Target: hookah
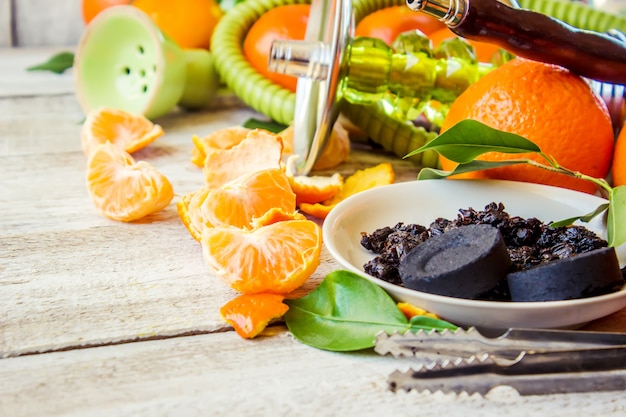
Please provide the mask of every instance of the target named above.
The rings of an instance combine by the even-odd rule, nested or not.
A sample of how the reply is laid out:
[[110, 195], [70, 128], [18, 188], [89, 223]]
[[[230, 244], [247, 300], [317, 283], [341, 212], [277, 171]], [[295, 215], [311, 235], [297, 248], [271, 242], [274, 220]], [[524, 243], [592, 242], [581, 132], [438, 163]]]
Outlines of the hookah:
[[[313, 0], [305, 40], [274, 41], [267, 68], [275, 72], [298, 77], [294, 117], [294, 153], [301, 156], [294, 168], [300, 174], [307, 174], [321, 152], [339, 113], [339, 104], [342, 99], [359, 104], [380, 103], [391, 116], [405, 121], [422, 112], [428, 113], [431, 99], [447, 104], [490, 68], [478, 62], [461, 40], [455, 39], [434, 51], [430, 48], [428, 39], [418, 33], [402, 34], [391, 47], [380, 41], [369, 38], [353, 38], [352, 0]], [[416, 12], [422, 12], [438, 18], [460, 37], [494, 43], [517, 56], [562, 66], [583, 77], [605, 86], [620, 87], [619, 104], [623, 110], [626, 79], [626, 41], [618, 33], [611, 35], [576, 28], [544, 14], [520, 8], [515, 1], [499, 0], [407, 0], [407, 7]]]

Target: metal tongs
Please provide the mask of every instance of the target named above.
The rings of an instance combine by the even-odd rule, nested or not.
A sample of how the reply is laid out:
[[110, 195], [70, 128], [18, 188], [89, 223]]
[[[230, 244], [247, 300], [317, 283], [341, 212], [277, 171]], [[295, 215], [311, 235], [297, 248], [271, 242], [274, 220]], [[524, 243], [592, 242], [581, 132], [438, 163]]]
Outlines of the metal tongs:
[[416, 359], [416, 365], [407, 371], [395, 371], [389, 377], [389, 386], [391, 390], [467, 393], [484, 395], [497, 386], [508, 386], [513, 388], [521, 395], [538, 395], [579, 392], [626, 390], [626, 334], [582, 331], [521, 329], [513, 328], [496, 337], [486, 336], [473, 327], [467, 330], [421, 331], [416, 333], [394, 334], [380, 333], [376, 338], [375, 351], [381, 355], [391, 355], [395, 357], [411, 357]]

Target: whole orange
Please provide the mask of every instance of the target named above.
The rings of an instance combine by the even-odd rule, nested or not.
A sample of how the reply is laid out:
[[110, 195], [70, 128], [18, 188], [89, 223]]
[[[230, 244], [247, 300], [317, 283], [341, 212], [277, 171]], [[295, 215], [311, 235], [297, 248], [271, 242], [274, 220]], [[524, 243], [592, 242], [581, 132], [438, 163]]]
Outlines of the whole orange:
[[617, 139], [615, 146], [613, 161], [612, 166], [612, 173], [613, 185], [616, 186], [626, 185], [626, 129], [623, 127]]
[[[490, 62], [493, 55], [501, 48], [497, 45], [486, 42], [481, 42], [469, 39], [465, 39], [468, 43], [474, 47], [477, 59], [481, 62]], [[429, 33], [429, 38], [432, 42], [435, 49], [443, 40], [453, 38], [458, 36], [447, 27], [445, 27], [430, 34]]]
[[243, 51], [245, 57], [252, 67], [263, 76], [284, 88], [296, 92], [297, 78], [268, 71], [268, 63], [271, 47], [274, 40], [304, 40], [310, 11], [310, 4], [295, 4], [278, 6], [264, 13], [250, 28], [244, 40]]
[[[464, 119], [474, 119], [494, 128], [520, 135], [536, 143], [546, 155], [551, 155], [563, 167], [603, 179], [609, 172], [614, 145], [614, 135], [607, 107], [582, 78], [560, 67], [518, 58], [508, 62], [492, 71], [473, 84], [454, 101], [441, 127], [442, 132]], [[596, 187], [589, 182], [528, 165], [524, 164], [463, 174], [454, 177], [505, 179], [553, 185], [591, 193], [596, 192]], [[479, 159], [492, 161], [521, 158], [527, 158], [546, 163], [542, 157], [533, 153], [514, 155], [494, 152], [482, 155]], [[442, 168], [452, 170], [456, 164], [441, 157]]]
[[143, 11], [155, 22], [158, 27], [175, 41], [180, 47], [185, 49], [198, 48], [209, 49], [211, 36], [216, 25], [224, 13], [215, 0], [180, 0], [174, 1], [152, 0], [133, 0], [132, 5]]
[[84, 23], [88, 24], [98, 13], [107, 8], [115, 5], [128, 4], [132, 0], [82, 0], [81, 7], [82, 15]]
[[376, 11], [364, 17], [357, 25], [355, 29], [355, 36], [362, 36], [378, 38], [384, 40], [389, 46], [393, 43], [399, 34], [411, 30], [418, 29], [427, 35], [446, 27], [446, 25], [434, 17], [422, 13], [414, 12], [404, 5], [384, 8]]

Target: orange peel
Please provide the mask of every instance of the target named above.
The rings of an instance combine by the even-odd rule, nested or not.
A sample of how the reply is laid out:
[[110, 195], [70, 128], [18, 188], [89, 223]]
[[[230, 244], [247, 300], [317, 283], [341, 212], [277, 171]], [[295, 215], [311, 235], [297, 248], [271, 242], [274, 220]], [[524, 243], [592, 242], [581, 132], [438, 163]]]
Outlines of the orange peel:
[[254, 338], [262, 332], [272, 320], [280, 318], [288, 311], [289, 307], [283, 303], [284, 296], [279, 294], [272, 294], [262, 293], [260, 294], [243, 294], [230, 301], [220, 308], [220, 314], [223, 320], [231, 325], [240, 336], [247, 339]]
[[382, 163], [376, 166], [357, 171], [346, 179], [340, 191], [331, 198], [321, 203], [310, 204], [306, 203], [299, 205], [299, 209], [306, 214], [324, 219], [332, 209], [343, 200], [362, 191], [379, 186], [392, 184], [395, 180], [395, 174], [391, 163]]

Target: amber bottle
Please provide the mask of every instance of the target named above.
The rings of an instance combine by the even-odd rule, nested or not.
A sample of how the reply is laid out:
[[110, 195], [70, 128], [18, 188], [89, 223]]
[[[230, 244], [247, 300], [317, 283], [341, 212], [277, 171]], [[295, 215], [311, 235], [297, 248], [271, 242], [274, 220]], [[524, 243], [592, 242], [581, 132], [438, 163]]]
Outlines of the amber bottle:
[[579, 29], [546, 15], [533, 11], [510, 6], [498, 0], [407, 0], [407, 4], [410, 9], [432, 15], [448, 25], [451, 30], [462, 37], [479, 41], [486, 41], [496, 44], [518, 56], [562, 66], [582, 76], [595, 80], [617, 84], [626, 84], [626, 43], [605, 34]]

